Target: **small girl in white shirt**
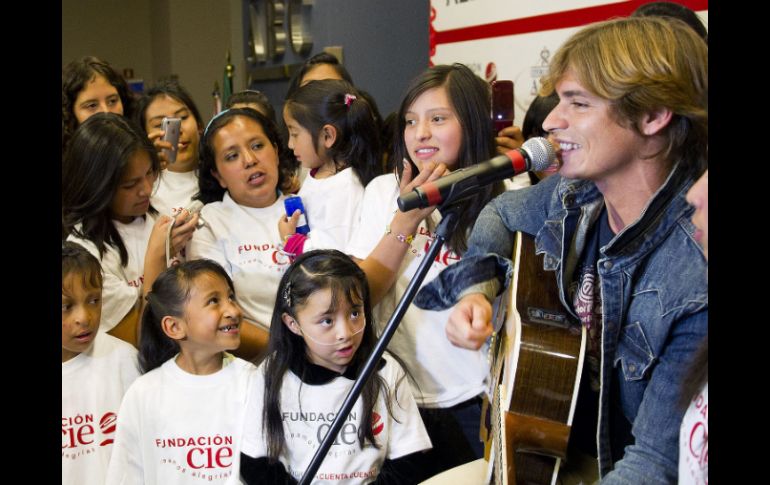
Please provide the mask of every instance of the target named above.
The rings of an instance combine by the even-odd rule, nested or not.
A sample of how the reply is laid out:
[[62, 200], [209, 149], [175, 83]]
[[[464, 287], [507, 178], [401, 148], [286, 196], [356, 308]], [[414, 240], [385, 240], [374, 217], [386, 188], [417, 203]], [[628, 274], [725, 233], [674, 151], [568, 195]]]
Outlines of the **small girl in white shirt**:
[[65, 241], [62, 245], [62, 485], [103, 485], [113, 444], [117, 413], [124, 394], [134, 380], [140, 375], [136, 349], [129, 344], [107, 334], [97, 332], [101, 314], [102, 273], [98, 260], [84, 248], [76, 243]]
[[300, 211], [280, 220], [279, 229], [287, 252], [297, 255], [312, 249], [326, 248], [343, 250], [358, 224], [361, 203], [365, 185], [382, 172], [380, 136], [372, 107], [351, 84], [340, 80], [325, 79], [310, 82], [296, 90], [287, 100], [282, 114], [289, 133], [288, 145], [303, 167], [310, 170], [297, 194], [302, 198], [310, 231], [307, 235], [295, 233]]
[[[244, 432], [241, 479], [247, 483], [294, 483], [304, 473], [376, 342], [366, 278], [362, 270], [347, 256], [336, 250], [315, 250], [299, 256], [281, 280], [272, 321], [268, 356], [253, 377]], [[379, 362], [378, 372], [368, 380], [312, 483], [359, 484], [387, 480], [397, 483], [419, 481], [419, 452], [432, 447], [402, 368], [390, 354]]]
[[240, 345], [241, 310], [236, 302], [232, 281], [218, 263], [204, 259], [181, 263], [168, 269], [158, 277], [147, 296], [147, 303], [143, 316], [139, 355], [144, 374], [128, 389], [120, 409], [114, 448], [106, 483], [111, 484], [141, 483], [171, 485], [197, 482], [224, 483], [238, 471], [243, 420], [250, 376], [255, 369], [254, 365], [227, 353]]

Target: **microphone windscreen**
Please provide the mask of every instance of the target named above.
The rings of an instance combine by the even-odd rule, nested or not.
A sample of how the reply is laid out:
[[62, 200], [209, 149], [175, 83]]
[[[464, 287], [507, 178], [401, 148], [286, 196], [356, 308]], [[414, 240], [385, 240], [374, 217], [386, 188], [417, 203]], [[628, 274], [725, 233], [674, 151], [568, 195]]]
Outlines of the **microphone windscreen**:
[[555, 160], [556, 156], [554, 148], [548, 140], [542, 137], [534, 137], [527, 140], [521, 147], [528, 155], [532, 165], [530, 170], [535, 171], [543, 171], [551, 165]]

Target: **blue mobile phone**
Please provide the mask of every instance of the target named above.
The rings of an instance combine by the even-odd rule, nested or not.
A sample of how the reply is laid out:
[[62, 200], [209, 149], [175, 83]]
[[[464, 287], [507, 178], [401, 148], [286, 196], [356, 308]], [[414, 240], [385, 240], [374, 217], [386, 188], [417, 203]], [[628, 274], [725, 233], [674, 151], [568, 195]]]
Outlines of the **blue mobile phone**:
[[291, 217], [295, 210], [299, 209], [301, 213], [295, 232], [306, 235], [310, 231], [306, 216], [306, 212], [300, 196], [290, 196], [285, 199], [284, 202], [287, 217]]

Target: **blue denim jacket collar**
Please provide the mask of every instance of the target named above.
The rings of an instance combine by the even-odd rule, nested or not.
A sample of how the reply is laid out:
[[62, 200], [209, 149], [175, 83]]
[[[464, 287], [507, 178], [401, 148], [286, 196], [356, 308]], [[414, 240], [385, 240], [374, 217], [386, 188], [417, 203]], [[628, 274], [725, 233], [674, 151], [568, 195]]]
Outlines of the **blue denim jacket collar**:
[[[536, 236], [536, 253], [541, 254], [545, 253], [544, 262], [545, 269], [558, 271], [560, 288], [566, 288], [569, 282], [563, 280], [572, 274], [577, 261], [577, 255], [582, 254], [587, 233], [605, 206], [603, 196], [593, 182], [563, 178], [559, 181], [555, 194], [559, 200], [552, 200], [552, 204], [563, 209], [552, 214], [558, 218], [546, 220], [543, 228]], [[640, 258], [652, 251], [668, 233], [672, 225], [689, 217], [693, 210], [686, 201], [685, 196], [693, 182], [688, 172], [681, 163], [676, 163], [663, 184], [652, 197], [637, 220], [627, 226], [606, 245], [600, 249], [602, 256]], [[563, 299], [566, 308], [572, 307]], [[691, 226], [691, 235], [695, 228]]]

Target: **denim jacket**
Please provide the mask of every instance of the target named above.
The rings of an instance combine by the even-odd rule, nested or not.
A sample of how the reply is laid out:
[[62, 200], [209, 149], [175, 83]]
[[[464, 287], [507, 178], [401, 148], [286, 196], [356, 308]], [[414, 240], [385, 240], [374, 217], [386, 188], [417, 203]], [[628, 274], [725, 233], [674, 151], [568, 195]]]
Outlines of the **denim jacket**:
[[[677, 478], [678, 434], [683, 412], [677, 405], [682, 377], [707, 329], [707, 286], [706, 263], [702, 250], [693, 238], [694, 228], [690, 220], [693, 210], [684, 198], [694, 179], [678, 164], [650, 201], [638, 220], [626, 227], [601, 249], [596, 268], [601, 286], [603, 319], [600, 404], [597, 437], [598, 462], [603, 484], [628, 483], [675, 483]], [[437, 309], [451, 306], [472, 287], [482, 287], [495, 278], [503, 290], [510, 280], [512, 269], [510, 259], [514, 230], [536, 235], [536, 252], [544, 255], [544, 269], [555, 271], [562, 304], [576, 317], [567, 290], [589, 229], [603, 208], [603, 196], [592, 182], [565, 179], [555, 175], [530, 188], [504, 193], [488, 204], [480, 214], [469, 240], [469, 249], [460, 262], [446, 269], [417, 295], [414, 303], [423, 308]], [[623, 412], [632, 426], [633, 444], [626, 446], [622, 456], [612, 456], [609, 411], [609, 386], [617, 386]]]

